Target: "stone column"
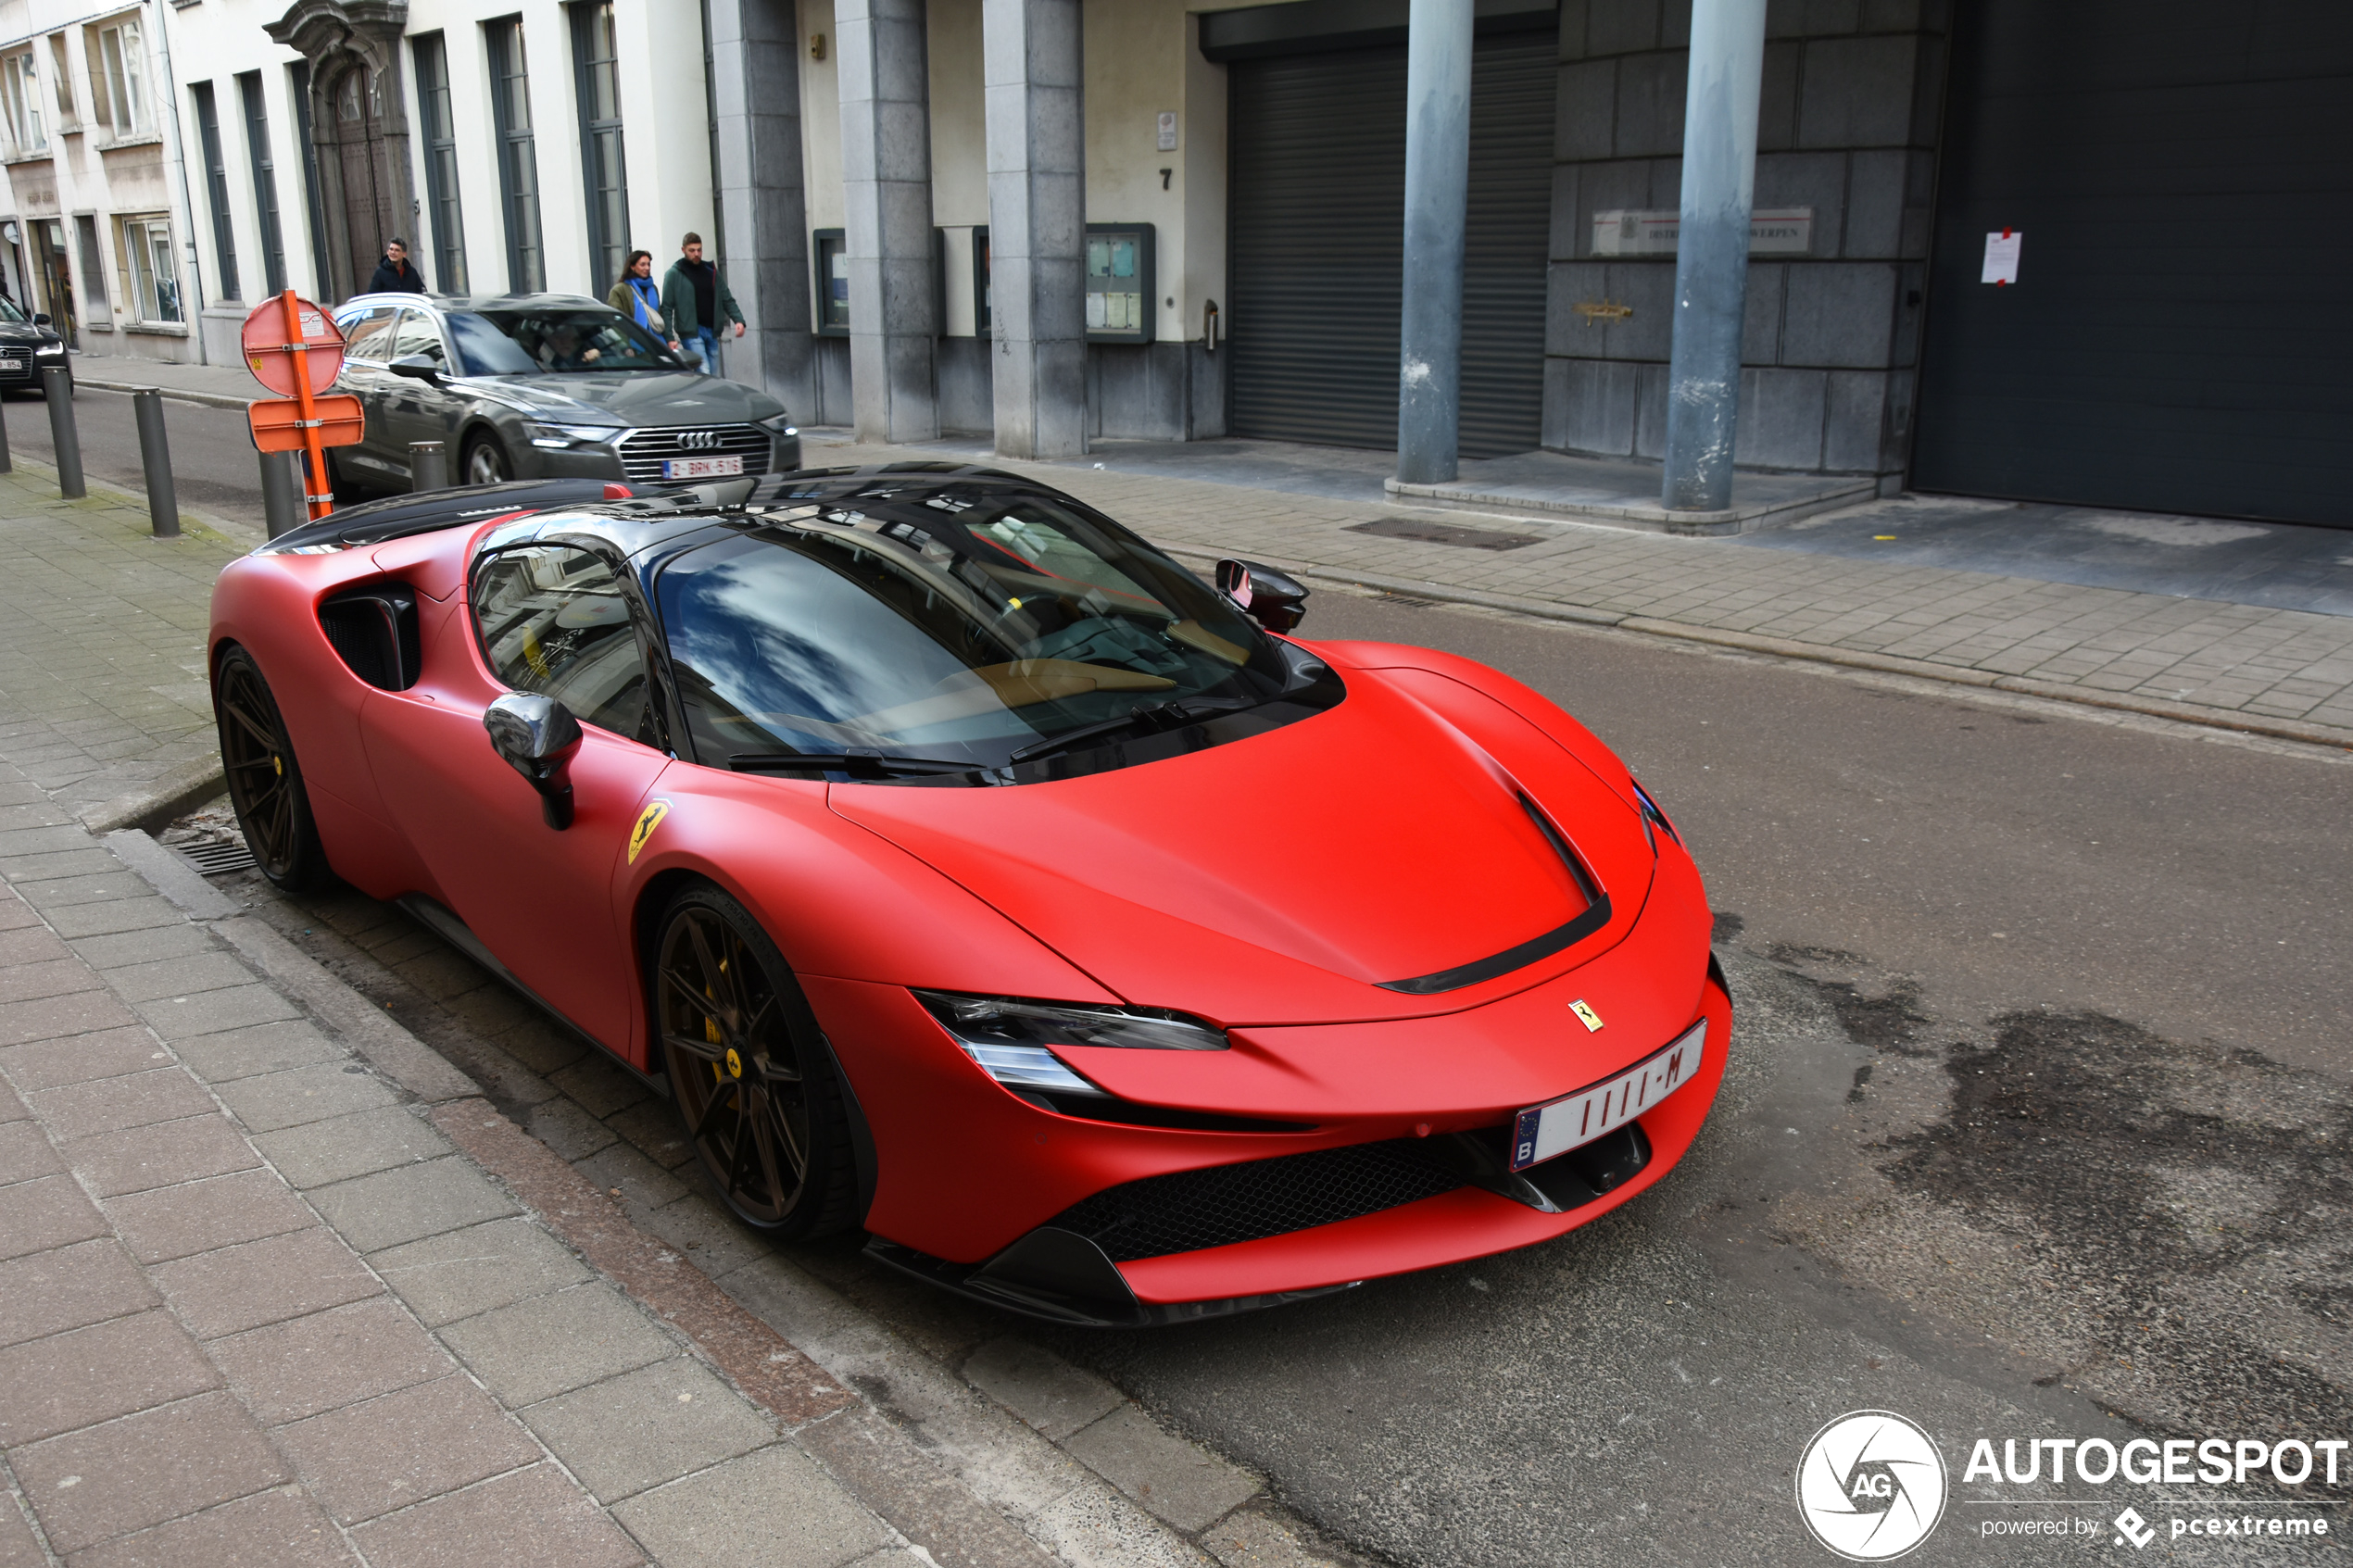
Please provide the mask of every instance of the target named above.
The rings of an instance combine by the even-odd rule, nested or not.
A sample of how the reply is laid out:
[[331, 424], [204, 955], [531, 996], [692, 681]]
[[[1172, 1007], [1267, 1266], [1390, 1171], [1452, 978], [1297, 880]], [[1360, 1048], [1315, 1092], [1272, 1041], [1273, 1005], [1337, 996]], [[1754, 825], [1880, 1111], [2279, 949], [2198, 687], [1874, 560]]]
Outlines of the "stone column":
[[748, 378], [779, 398], [798, 421], [814, 421], [818, 414], [810, 309], [810, 270], [799, 89], [799, 33], [793, 0], [712, 0], [710, 8], [715, 199], [719, 223], [718, 252], [747, 320]]
[[938, 431], [935, 357], [937, 331], [937, 254], [930, 186], [927, 62], [924, 0], [841, 0], [836, 14], [849, 295], [851, 372], [855, 432], [860, 441], [916, 442], [937, 439]]
[[1084, 310], [1085, 185], [1081, 0], [983, 0], [984, 59], [995, 349], [993, 377], [996, 452], [1008, 458], [1064, 458], [1087, 451], [1087, 350]]
[[1461, 351], [1474, 19], [1472, 0], [1412, 0], [1409, 16], [1405, 185], [1399, 415], [1399, 480], [1408, 483], [1452, 483], [1458, 476]]
[[1692, 18], [1662, 499], [1670, 510], [1721, 511], [1730, 508], [1767, 0], [1695, 0]]

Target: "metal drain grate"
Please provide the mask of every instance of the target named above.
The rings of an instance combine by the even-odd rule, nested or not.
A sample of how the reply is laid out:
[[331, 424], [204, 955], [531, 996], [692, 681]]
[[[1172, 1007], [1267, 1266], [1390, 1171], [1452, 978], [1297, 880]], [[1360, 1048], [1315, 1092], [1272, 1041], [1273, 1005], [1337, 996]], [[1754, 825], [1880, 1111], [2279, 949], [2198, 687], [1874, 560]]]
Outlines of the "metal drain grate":
[[258, 862], [244, 842], [224, 839], [174, 847], [178, 853], [205, 876], [218, 875], [252, 869]]
[[1494, 551], [1510, 550], [1542, 542], [1541, 536], [1466, 527], [1403, 517], [1387, 517], [1347, 526], [1348, 530], [1383, 537], [1403, 539]]

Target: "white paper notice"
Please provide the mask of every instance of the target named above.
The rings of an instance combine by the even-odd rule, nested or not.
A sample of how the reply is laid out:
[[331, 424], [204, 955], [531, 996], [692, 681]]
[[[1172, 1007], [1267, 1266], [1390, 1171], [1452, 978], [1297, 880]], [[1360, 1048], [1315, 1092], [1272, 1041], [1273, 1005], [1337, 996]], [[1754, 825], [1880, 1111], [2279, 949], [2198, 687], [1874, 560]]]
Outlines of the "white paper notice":
[[1990, 284], [2009, 284], [2018, 282], [2022, 231], [2007, 230], [1987, 233], [1981, 282]]

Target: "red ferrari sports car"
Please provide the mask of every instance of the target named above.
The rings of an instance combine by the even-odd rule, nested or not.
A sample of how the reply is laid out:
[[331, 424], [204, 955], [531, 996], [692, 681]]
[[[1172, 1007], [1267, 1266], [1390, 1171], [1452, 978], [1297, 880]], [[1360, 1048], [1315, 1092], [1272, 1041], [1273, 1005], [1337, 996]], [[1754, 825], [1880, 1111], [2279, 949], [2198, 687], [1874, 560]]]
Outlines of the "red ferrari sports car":
[[1221, 562], [1214, 588], [1082, 501], [1001, 471], [929, 464], [805, 472], [680, 496], [522, 486], [444, 493], [346, 511], [283, 535], [228, 568], [213, 596], [210, 663], [231, 795], [263, 871], [288, 887], [333, 875], [406, 908], [670, 1096], [712, 1185], [749, 1226], [798, 1237], [862, 1226], [875, 1256], [950, 1289], [1065, 1323], [1145, 1325], [1260, 1306], [1537, 1242], [1587, 1223], [1655, 1182], [1691, 1144], [1719, 1086], [1731, 1019], [1699, 874], [1674, 827], [1613, 754], [1556, 705], [1492, 669], [1414, 646], [1296, 639], [1304, 589], [1262, 565]]

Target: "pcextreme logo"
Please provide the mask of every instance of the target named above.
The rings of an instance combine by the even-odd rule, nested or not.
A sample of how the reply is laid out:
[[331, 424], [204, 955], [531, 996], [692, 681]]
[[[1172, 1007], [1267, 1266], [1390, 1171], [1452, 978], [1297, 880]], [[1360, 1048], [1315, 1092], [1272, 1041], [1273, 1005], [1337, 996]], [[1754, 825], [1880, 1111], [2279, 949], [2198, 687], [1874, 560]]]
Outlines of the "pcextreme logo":
[[1805, 1449], [1797, 1470], [1795, 1490], [1801, 1515], [1817, 1539], [1831, 1551], [1855, 1562], [1881, 1562], [1901, 1557], [1923, 1542], [1938, 1524], [1947, 1501], [1947, 1474], [1934, 1441], [1916, 1424], [1892, 1411], [1866, 1410], [1837, 1417], [1818, 1431]]

